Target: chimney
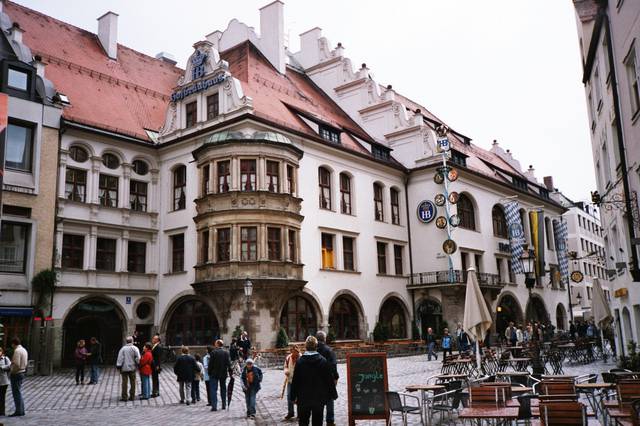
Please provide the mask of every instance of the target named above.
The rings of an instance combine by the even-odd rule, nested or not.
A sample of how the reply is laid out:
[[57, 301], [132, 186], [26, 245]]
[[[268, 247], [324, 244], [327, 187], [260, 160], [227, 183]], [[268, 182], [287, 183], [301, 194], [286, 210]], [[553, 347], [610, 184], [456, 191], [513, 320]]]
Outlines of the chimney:
[[206, 40], [207, 40], [212, 43], [214, 48], [220, 52], [220, 48], [219, 43], [223, 33], [221, 31], [217, 30], [205, 36]]
[[299, 35], [300, 43], [300, 50], [295, 58], [300, 62], [300, 64], [307, 68], [317, 64], [321, 61], [318, 41], [322, 35], [322, 31], [319, 27], [315, 27]]
[[532, 165], [529, 165], [529, 167], [524, 173], [524, 174], [530, 181], [537, 182], [537, 180], [535, 177], [535, 170]]
[[163, 61], [172, 65], [176, 65], [178, 63], [177, 62], [174, 56], [170, 53], [162, 51], [155, 55], [155, 58]]
[[555, 190], [553, 182], [553, 177], [551, 176], [545, 176], [543, 179], [545, 187], [551, 192], [554, 192]]
[[32, 64], [36, 69], [36, 74], [42, 78], [46, 77], [45, 76], [45, 68], [46, 64], [43, 62], [41, 56], [37, 55], [35, 55]]
[[115, 60], [117, 59], [117, 20], [119, 15], [110, 11], [96, 19], [98, 20], [98, 38], [108, 57]]
[[286, 68], [285, 59], [284, 34], [284, 4], [280, 0], [276, 0], [260, 9], [260, 43], [262, 52], [265, 56], [274, 66], [280, 73], [284, 74]]
[[22, 43], [22, 37], [24, 32], [21, 28], [19, 24], [15, 22], [10, 30], [10, 39], [18, 43]]

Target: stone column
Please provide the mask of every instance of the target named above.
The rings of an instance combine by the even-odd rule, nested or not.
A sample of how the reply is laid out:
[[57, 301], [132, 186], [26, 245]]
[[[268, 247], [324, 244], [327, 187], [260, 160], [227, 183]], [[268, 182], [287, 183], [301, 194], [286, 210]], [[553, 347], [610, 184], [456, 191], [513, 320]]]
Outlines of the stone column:
[[131, 164], [125, 163], [121, 165], [123, 172], [123, 177], [121, 182], [119, 186], [119, 197], [118, 207], [127, 209], [130, 208], [130, 202], [129, 198], [130, 190], [130, 184], [131, 172], [132, 168]]
[[91, 158], [91, 169], [88, 174], [87, 179], [87, 202], [99, 204], [99, 178], [100, 170], [102, 163], [102, 158], [95, 156]]
[[[60, 183], [58, 189], [58, 197], [65, 198], [66, 167], [67, 155], [61, 151], [59, 162], [59, 169]], [[85, 190], [86, 192], [89, 184], [87, 181]], [[85, 192], [85, 197], [87, 197], [87, 195]], [[88, 200], [88, 198], [84, 199]]]
[[150, 189], [148, 189], [147, 202], [147, 212], [158, 212], [160, 211], [158, 191], [159, 173], [159, 169], [153, 169], [150, 171], [151, 175]]
[[85, 238], [85, 242], [84, 247], [85, 248], [84, 255], [84, 269], [89, 270], [96, 270], [96, 259], [97, 237], [97, 225], [91, 226], [88, 238]]

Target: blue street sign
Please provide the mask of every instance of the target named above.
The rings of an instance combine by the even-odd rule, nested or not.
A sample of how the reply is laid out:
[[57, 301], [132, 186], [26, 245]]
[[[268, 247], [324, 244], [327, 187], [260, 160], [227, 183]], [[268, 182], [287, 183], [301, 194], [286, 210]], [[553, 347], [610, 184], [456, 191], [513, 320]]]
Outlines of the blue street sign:
[[132, 300], [131, 296], [126, 296], [126, 303], [127, 305], [131, 304]]
[[436, 204], [429, 200], [425, 200], [420, 202], [417, 208], [417, 215], [420, 221], [424, 223], [429, 223], [435, 219], [437, 213], [437, 209]]

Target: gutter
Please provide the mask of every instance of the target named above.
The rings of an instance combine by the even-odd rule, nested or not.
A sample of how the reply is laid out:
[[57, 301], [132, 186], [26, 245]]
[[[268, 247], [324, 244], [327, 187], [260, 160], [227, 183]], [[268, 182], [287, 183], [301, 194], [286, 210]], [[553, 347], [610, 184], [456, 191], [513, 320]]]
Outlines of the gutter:
[[[410, 278], [410, 285], [413, 285], [413, 278], [414, 274], [413, 263], [413, 257], [411, 237], [411, 230], [409, 209], [408, 192], [408, 182], [411, 176], [407, 174], [404, 180], [405, 206], [407, 224], [408, 242], [409, 258]], [[415, 289], [412, 288], [411, 291], [412, 313], [412, 318], [413, 318], [410, 332], [413, 333], [413, 324], [416, 320], [415, 315]]]

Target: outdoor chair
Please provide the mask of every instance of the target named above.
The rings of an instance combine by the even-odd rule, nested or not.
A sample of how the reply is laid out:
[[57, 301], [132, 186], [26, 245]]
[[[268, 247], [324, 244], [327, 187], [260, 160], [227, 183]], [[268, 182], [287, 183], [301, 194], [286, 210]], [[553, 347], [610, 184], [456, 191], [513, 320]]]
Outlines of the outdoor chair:
[[[400, 415], [404, 426], [407, 426], [408, 422], [407, 418], [409, 414], [418, 414], [420, 417], [421, 425], [424, 425], [424, 420], [422, 407], [420, 403], [420, 399], [416, 396], [395, 392], [385, 392], [385, 396], [387, 401], [387, 405], [389, 409], [389, 417], [387, 422], [387, 426], [391, 425], [393, 415]], [[415, 400], [418, 405], [407, 405], [407, 398]]]
[[617, 383], [617, 394], [618, 402], [620, 406], [625, 405], [629, 405], [639, 399], [640, 399], [640, 380], [619, 380]]
[[518, 417], [517, 422], [524, 421], [528, 424], [532, 418], [531, 401], [532, 399], [536, 399], [538, 396], [534, 394], [524, 394], [517, 396], [517, 399], [519, 404], [518, 411]]
[[576, 395], [576, 389], [575, 385], [573, 381], [559, 381], [543, 380], [538, 384], [537, 388], [541, 395]]
[[469, 405], [474, 408], [479, 407], [503, 407], [506, 405], [507, 397], [507, 389], [503, 386], [484, 386], [479, 386], [470, 388], [470, 394]]
[[445, 384], [445, 391], [440, 393], [436, 392], [432, 398], [432, 402], [429, 406], [429, 418], [432, 418], [432, 412], [441, 412], [441, 417], [440, 422], [444, 421], [444, 414], [447, 413], [448, 422], [453, 420], [452, 413], [459, 408], [462, 397], [461, 395], [462, 391], [462, 381], [452, 381]]
[[587, 421], [586, 408], [582, 403], [576, 402], [550, 402], [546, 403], [540, 402], [540, 414], [541, 426], [561, 426], [578, 425], [587, 426]]

